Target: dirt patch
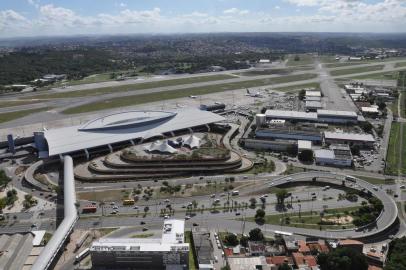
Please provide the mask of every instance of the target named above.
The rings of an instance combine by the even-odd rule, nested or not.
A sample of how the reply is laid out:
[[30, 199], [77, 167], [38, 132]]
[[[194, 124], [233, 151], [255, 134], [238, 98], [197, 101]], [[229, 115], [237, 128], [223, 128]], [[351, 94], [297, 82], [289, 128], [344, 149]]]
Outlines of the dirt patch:
[[348, 215], [346, 216], [342, 216], [338, 218], [337, 217], [333, 217], [323, 218], [323, 221], [332, 222], [336, 223], [334, 224], [344, 225], [352, 223], [353, 219], [353, 217]]

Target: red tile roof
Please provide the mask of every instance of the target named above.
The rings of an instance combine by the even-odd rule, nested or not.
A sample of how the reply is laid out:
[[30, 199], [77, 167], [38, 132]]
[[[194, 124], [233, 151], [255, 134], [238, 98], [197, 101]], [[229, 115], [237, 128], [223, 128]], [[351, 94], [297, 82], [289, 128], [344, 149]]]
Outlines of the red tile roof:
[[305, 262], [309, 267], [313, 267], [317, 266], [317, 261], [315, 257], [310, 255], [304, 257]]
[[310, 252], [310, 248], [306, 245], [306, 241], [302, 240], [300, 240], [298, 241], [299, 249], [298, 251], [303, 253], [307, 253]]
[[278, 266], [286, 262], [288, 262], [288, 258], [285, 256], [273, 256], [271, 257], [267, 257], [266, 260], [267, 264], [273, 264]]
[[339, 245], [343, 245], [341, 246], [348, 245], [363, 245], [363, 242], [357, 241], [358, 240], [348, 239], [344, 239], [346, 240], [341, 240], [339, 241]]
[[293, 254], [292, 252], [292, 256], [294, 261], [296, 265], [296, 266], [303, 265], [304, 263], [304, 256], [303, 254], [298, 252], [294, 252]]

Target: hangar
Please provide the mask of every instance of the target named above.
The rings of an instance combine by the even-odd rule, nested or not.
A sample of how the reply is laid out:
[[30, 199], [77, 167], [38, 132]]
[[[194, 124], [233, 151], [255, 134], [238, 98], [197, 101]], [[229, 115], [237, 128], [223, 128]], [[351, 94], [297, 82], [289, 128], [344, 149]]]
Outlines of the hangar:
[[116, 144], [126, 142], [133, 144], [155, 137], [163, 137], [170, 136], [174, 132], [184, 130], [188, 130], [192, 132], [193, 128], [202, 127], [206, 127], [210, 129], [209, 125], [214, 123], [224, 121], [223, 117], [210, 112], [192, 108], [176, 111], [130, 111], [114, 113], [89, 121], [82, 125], [66, 127], [38, 132], [34, 133], [34, 141], [40, 158], [47, 158], [55, 156], [61, 156], [65, 154], [83, 151], [88, 155], [88, 150], [93, 148], [104, 147], [112, 148], [112, 144]]

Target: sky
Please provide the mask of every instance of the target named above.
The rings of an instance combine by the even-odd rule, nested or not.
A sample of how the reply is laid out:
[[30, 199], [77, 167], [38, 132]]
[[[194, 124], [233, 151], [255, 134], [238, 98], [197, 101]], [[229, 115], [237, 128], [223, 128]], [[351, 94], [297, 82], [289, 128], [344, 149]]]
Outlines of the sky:
[[389, 32], [406, 32], [406, 0], [0, 0], [0, 38], [27, 36], [54, 36], [100, 34], [172, 33], [229, 32]]

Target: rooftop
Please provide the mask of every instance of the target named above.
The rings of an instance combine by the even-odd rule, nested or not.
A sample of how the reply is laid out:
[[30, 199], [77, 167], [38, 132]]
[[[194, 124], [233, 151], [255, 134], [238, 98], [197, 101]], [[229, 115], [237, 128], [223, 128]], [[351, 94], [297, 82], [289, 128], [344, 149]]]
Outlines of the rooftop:
[[213, 113], [190, 108], [174, 112], [170, 112], [134, 111], [112, 114], [90, 121], [83, 125], [48, 130], [44, 131], [44, 136], [48, 145], [48, 155], [52, 156], [96, 147], [130, 140], [139, 138], [146, 139], [169, 132], [224, 121], [223, 117]]
[[119, 251], [127, 252], [132, 251], [145, 251], [143, 252], [152, 251], [189, 251], [189, 244], [184, 242], [184, 220], [177, 220], [173, 219], [164, 221], [162, 237], [161, 239], [155, 238], [151, 239], [129, 238], [101, 238], [98, 240], [93, 242], [91, 247], [91, 251], [100, 251], [104, 252]]
[[374, 137], [370, 134], [358, 133], [351, 133], [337, 132], [333, 132], [325, 131], [324, 134], [325, 139], [336, 139], [340, 140], [357, 141], [371, 142], [375, 142], [375, 141]]

